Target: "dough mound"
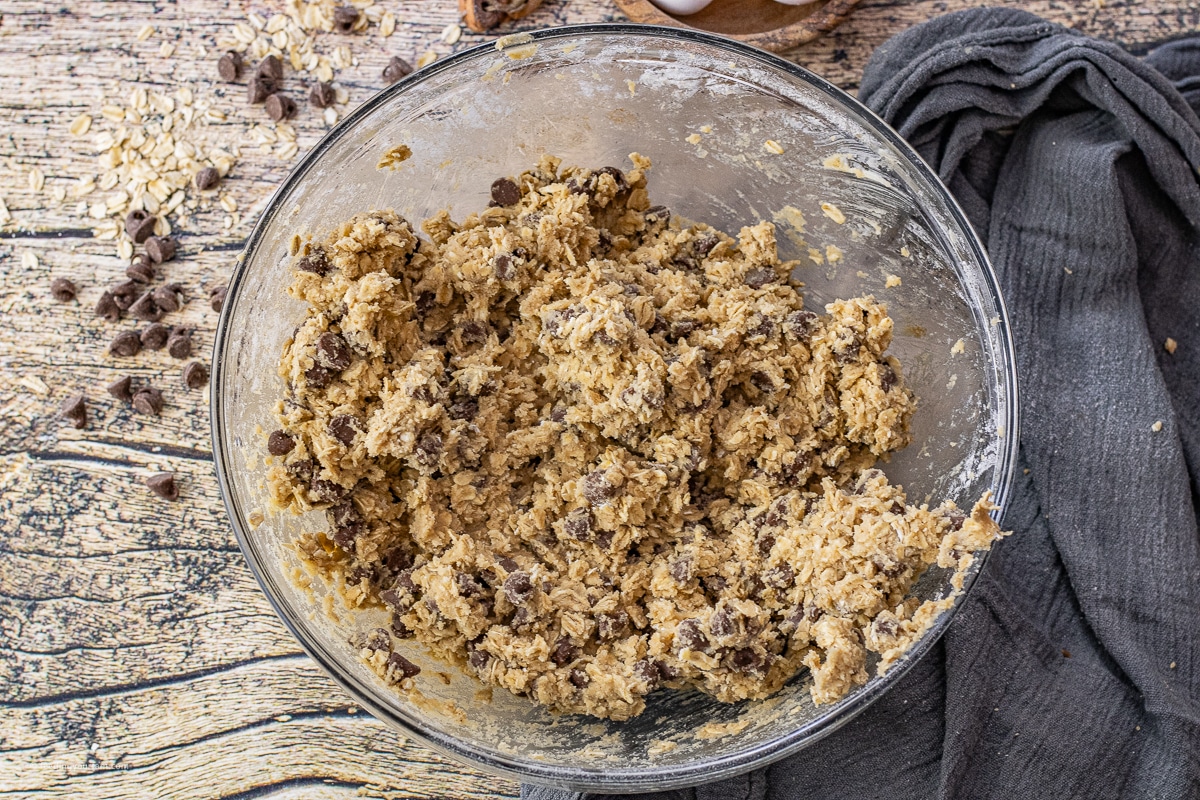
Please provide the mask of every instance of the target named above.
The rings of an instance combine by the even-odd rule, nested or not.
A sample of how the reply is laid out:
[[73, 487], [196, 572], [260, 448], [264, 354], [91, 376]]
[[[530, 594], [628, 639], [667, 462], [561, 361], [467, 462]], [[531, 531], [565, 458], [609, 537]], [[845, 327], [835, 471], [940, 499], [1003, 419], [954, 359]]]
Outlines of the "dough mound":
[[304, 535], [296, 547], [355, 606], [386, 605], [393, 623], [359, 642], [370, 664], [401, 690], [418, 669], [392, 649], [396, 640], [414, 637], [436, 657], [464, 665], [484, 681], [563, 712], [626, 720], [644, 710], [644, 696], [660, 687], [694, 687], [726, 702], [768, 696], [807, 666], [816, 703], [834, 702], [867, 679], [867, 650], [878, 652], [883, 671], [952, 603], [904, 600], [912, 583], [931, 563], [962, 570], [999, 535], [986, 496], [968, 517], [948, 502], [935, 509], [913, 506], [874, 464], [907, 444], [914, 399], [888, 349], [893, 325], [883, 304], [862, 296], [810, 312], [777, 256], [773, 225], [760, 221], [732, 237], [704, 225], [684, 226], [646, 195], [647, 160], [634, 153], [632, 170], [565, 168], [552, 156], [516, 178], [496, 181], [491, 206], [456, 223], [445, 210], [423, 223], [424, 239], [391, 210], [359, 214], [318, 242], [295, 237], [292, 294], [309, 308], [279, 362], [287, 390], [271, 440], [270, 484], [276, 506], [298, 513], [326, 508], [331, 527]]

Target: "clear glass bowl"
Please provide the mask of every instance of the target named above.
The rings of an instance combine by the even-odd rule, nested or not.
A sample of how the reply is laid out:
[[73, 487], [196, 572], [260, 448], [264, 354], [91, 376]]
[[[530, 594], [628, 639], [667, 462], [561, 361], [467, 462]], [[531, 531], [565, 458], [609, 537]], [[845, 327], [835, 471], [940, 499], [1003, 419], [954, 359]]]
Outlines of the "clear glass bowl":
[[[250, 238], [229, 289], [215, 345], [212, 405], [214, 452], [222, 492], [240, 545], [271, 603], [308, 653], [369, 711], [443, 752], [515, 778], [583, 790], [632, 791], [691, 785], [743, 772], [796, 751], [840, 726], [881, 694], [943, 633], [954, 612], [947, 612], [901, 663], [831, 706], [813, 706], [806, 672], [769, 700], [725, 705], [699, 693], [655, 692], [643, 716], [621, 723], [553, 714], [499, 690], [486, 700], [475, 677], [432, 660], [411, 642], [403, 654], [422, 666], [418, 699], [395, 694], [364, 666], [348, 642], [354, 631], [384, 625], [383, 612], [334, 619], [325, 611], [322, 586], [305, 593], [288, 578], [295, 565], [285, 547], [305, 526], [324, 526], [323, 516], [266, 515], [264, 432], [274, 429], [272, 409], [284, 390], [275, 368], [283, 346], [305, 309], [289, 297], [288, 239], [298, 230], [322, 233], [357, 212], [389, 207], [416, 222], [447, 206], [457, 218], [486, 204], [494, 178], [518, 173], [549, 152], [580, 166], [626, 165], [634, 150], [651, 158], [650, 196], [682, 216], [733, 232], [758, 219], [777, 219], [782, 257], [799, 259], [810, 307], [868, 292], [886, 299], [896, 324], [893, 349], [919, 399], [914, 443], [884, 467], [892, 481], [904, 484], [911, 502], [953, 500], [967, 507], [989, 488], [1003, 505], [1015, 462], [1017, 406], [1012, 349], [1004, 306], [982, 248], [943, 185], [897, 135], [850, 96], [793, 64], [749, 47], [701, 33], [635, 25], [555, 28], [459, 53], [383, 91], [347, 117], [296, 167], [274, 196]], [[382, 152], [404, 142], [414, 154], [395, 172], [376, 169]], [[948, 576], [934, 570], [913, 591], [924, 599], [945, 595]], [[810, 245], [824, 252], [829, 244], [841, 249], [842, 259], [817, 265], [807, 258]], [[737, 734], [697, 739], [696, 732], [713, 723], [736, 723]], [[821, 203], [833, 203], [845, 214], [843, 225], [821, 212]], [[787, 208], [799, 209], [807, 220], [802, 239]], [[902, 285], [884, 288], [893, 273]]]

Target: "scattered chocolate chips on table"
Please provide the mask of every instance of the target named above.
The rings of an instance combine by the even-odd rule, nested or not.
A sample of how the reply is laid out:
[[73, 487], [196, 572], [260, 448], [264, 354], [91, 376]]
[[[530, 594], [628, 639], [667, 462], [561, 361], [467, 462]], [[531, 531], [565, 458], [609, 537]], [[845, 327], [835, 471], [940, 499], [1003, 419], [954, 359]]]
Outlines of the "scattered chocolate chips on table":
[[87, 418], [87, 414], [85, 398], [84, 394], [76, 394], [67, 398], [61, 408], [61, 413], [62, 417], [71, 423], [76, 429], [81, 429], [86, 426]]
[[257, 76], [249, 81], [247, 85], [247, 101], [251, 104], [260, 104], [264, 102], [273, 94], [277, 87], [270, 79], [261, 76]]
[[141, 344], [145, 349], [155, 351], [160, 350], [166, 346], [170, 333], [169, 327], [161, 323], [155, 323], [148, 326], [141, 332], [140, 336]]
[[414, 69], [409, 62], [398, 56], [393, 56], [383, 70], [382, 76], [389, 85], [412, 73]]
[[269, 96], [266, 100], [265, 107], [268, 115], [273, 121], [278, 122], [285, 120], [293, 116], [296, 110], [296, 104], [291, 98], [281, 94], [277, 93]]
[[173, 473], [163, 472], [151, 476], [145, 480], [146, 485], [153, 493], [159, 497], [170, 501], [174, 501], [178, 499], [179, 493], [175, 478]]
[[256, 70], [257, 76], [268, 79], [276, 84], [280, 83], [283, 79], [283, 65], [279, 58], [273, 55], [267, 55], [259, 64]]
[[173, 332], [167, 343], [167, 350], [172, 357], [178, 359], [184, 359], [190, 357], [192, 353], [192, 340], [188, 334], [181, 332]]
[[156, 322], [161, 319], [165, 312], [156, 302], [154, 296], [156, 290], [146, 290], [128, 309], [129, 313], [137, 319], [144, 321]]
[[210, 166], [202, 169], [195, 175], [194, 182], [197, 189], [201, 191], [207, 191], [215, 188], [219, 185], [221, 178], [219, 171], [214, 167]]
[[119, 320], [121, 315], [121, 309], [117, 304], [113, 294], [109, 291], [105, 291], [98, 300], [95, 309], [95, 315], [104, 318], [110, 322], [115, 322]]
[[132, 378], [129, 376], [125, 376], [113, 382], [106, 387], [106, 391], [112, 396], [117, 399], [127, 403], [132, 402]]
[[138, 283], [147, 284], [151, 282], [156, 276], [156, 274], [152, 260], [146, 253], [136, 254], [131, 260], [131, 264], [126, 268], [126, 274], [128, 278]]
[[217, 68], [219, 77], [226, 82], [231, 82], [235, 81], [239, 78], [243, 65], [243, 60], [241, 55], [235, 51], [228, 51], [219, 58]]
[[227, 295], [228, 286], [224, 285], [220, 285], [210, 290], [209, 295], [210, 305], [213, 311], [219, 312], [222, 310], [223, 304]]
[[109, 353], [115, 356], [122, 357], [132, 357], [137, 355], [141, 349], [141, 343], [139, 335], [136, 331], [122, 331], [116, 335], [109, 346]]
[[186, 365], [183, 370], [182, 375], [185, 386], [189, 389], [196, 389], [201, 388], [208, 383], [209, 375], [207, 367], [199, 361], [193, 361]]
[[334, 11], [334, 16], [333, 25], [335, 30], [341, 33], [351, 33], [359, 18], [359, 12], [357, 8], [347, 5], [338, 7]]
[[73, 282], [68, 279], [59, 277], [52, 280], [50, 289], [53, 297], [60, 302], [69, 302], [76, 299], [78, 292], [77, 288]]
[[160, 414], [164, 405], [161, 391], [151, 386], [138, 388], [134, 393], [131, 401], [135, 410], [143, 414], [156, 416]]
[[334, 104], [336, 95], [331, 83], [325, 82], [319, 82], [313, 85], [309, 95], [309, 101], [315, 108], [327, 108]]
[[158, 264], [173, 260], [175, 256], [177, 247], [177, 243], [175, 239], [171, 237], [164, 237], [154, 236], [147, 240], [145, 244], [145, 253], [153, 263]]
[[160, 310], [167, 313], [177, 311], [181, 306], [181, 291], [182, 287], [176, 283], [156, 287], [151, 294], [154, 302]]
[[142, 244], [152, 235], [158, 218], [141, 209], [134, 209], [127, 214], [125, 221], [125, 231], [135, 244]]

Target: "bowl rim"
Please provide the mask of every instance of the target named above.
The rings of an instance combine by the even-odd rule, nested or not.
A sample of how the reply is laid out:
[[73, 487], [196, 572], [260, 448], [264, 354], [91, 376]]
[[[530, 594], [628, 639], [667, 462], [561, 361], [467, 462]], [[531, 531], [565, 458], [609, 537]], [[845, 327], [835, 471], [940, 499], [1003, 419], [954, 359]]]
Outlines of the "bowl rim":
[[579, 36], [621, 35], [698, 43], [731, 53], [805, 83], [858, 115], [858, 121], [888, 143], [941, 198], [980, 270], [981, 288], [996, 306], [995, 339], [1000, 359], [987, 387], [1000, 385], [1007, 398], [993, 484], [994, 518], [1001, 519], [1011, 494], [1016, 469], [1019, 438], [1019, 399], [1014, 346], [1007, 308], [988, 255], [960, 206], [933, 170], [899, 134], [859, 100], [813, 72], [773, 54], [738, 41], [699, 30], [631, 23], [591, 23], [553, 27], [516, 34], [459, 51], [377, 92], [357, 107], [315, 144], [272, 193], [236, 260], [214, 339], [210, 405], [210, 430], [217, 483], [236, 538], [251, 571], [276, 614], [313, 661], [372, 715], [435, 750], [489, 772], [525, 782], [574, 790], [626, 793], [687, 787], [732, 777], [792, 755], [845, 725], [888, 690], [939, 641], [953, 620], [987, 561], [990, 551], [982, 552], [968, 571], [955, 602], [891, 669], [831, 708], [830, 713], [807, 722], [782, 737], [748, 749], [699, 761], [647, 769], [565, 767], [502, 753], [428, 728], [416, 713], [408, 720], [375, 701], [375, 691], [344, 670], [284, 607], [269, 576], [260, 565], [245, 516], [233, 492], [230, 472], [234, 464], [225, 430], [221, 387], [230, 336], [231, 314], [248, 267], [270, 223], [282, 212], [281, 201], [307, 174], [330, 147], [391, 98], [488, 50]]

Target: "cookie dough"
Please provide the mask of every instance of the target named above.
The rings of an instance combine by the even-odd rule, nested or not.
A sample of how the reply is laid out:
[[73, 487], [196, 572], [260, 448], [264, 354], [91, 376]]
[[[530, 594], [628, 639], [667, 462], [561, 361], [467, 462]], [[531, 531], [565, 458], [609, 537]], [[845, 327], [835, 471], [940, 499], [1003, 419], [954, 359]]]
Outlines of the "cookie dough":
[[647, 160], [634, 153], [631, 169], [564, 167], [552, 156], [515, 178], [496, 180], [489, 207], [456, 223], [445, 210], [422, 223], [424, 238], [392, 210], [359, 214], [319, 240], [295, 236], [293, 294], [309, 311], [285, 347], [278, 372], [288, 387], [268, 442], [273, 503], [296, 514], [325, 508], [330, 528], [303, 535], [296, 548], [355, 606], [387, 606], [393, 623], [359, 641], [366, 659], [400, 691], [419, 669], [393, 649], [397, 640], [414, 637], [436, 657], [462, 664], [484, 681], [563, 712], [626, 720], [643, 711], [645, 695], [661, 687], [694, 687], [726, 702], [769, 696], [805, 667], [811, 671], [814, 702], [831, 703], [867, 680], [867, 650], [879, 653], [882, 672], [922, 634], [952, 599], [922, 604], [904, 596], [931, 563], [961, 571], [999, 535], [985, 496], [968, 516], [948, 501], [937, 508], [911, 505], [874, 465], [909, 442], [908, 424], [916, 403], [888, 349], [893, 327], [884, 305], [867, 296], [833, 302], [821, 314], [807, 309], [766, 221], [743, 228], [736, 238], [702, 224], [684, 225], [646, 194]]

